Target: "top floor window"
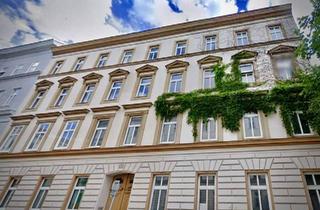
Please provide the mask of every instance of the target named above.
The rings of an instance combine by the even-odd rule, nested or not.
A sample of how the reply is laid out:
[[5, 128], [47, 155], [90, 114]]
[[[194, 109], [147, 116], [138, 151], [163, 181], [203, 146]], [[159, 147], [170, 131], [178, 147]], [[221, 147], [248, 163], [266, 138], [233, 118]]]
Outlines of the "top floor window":
[[293, 66], [292, 59], [290, 58], [281, 58], [276, 60], [276, 66], [279, 80], [288, 80], [292, 79], [293, 75]]
[[124, 50], [123, 56], [121, 62], [122, 63], [127, 63], [131, 62], [133, 55], [133, 50], [126, 50], [125, 52]]
[[78, 58], [74, 66], [74, 71], [77, 71], [81, 69], [85, 61], [85, 57], [80, 57], [82, 58]]
[[180, 41], [176, 43], [176, 46], [175, 55], [182, 55], [186, 54], [186, 45], [187, 45], [186, 41]]
[[247, 31], [238, 31], [240, 32], [236, 32], [236, 34], [237, 46], [241, 46], [249, 44], [248, 33]]
[[162, 124], [162, 126], [160, 138], [160, 143], [173, 143], [175, 140], [177, 125], [177, 118], [175, 117], [171, 119], [165, 119]]
[[98, 68], [101, 67], [107, 66], [106, 65], [108, 57], [108, 54], [103, 54], [101, 55], [100, 55], [97, 65]]
[[154, 47], [150, 47], [148, 56], [148, 60], [153, 60], [157, 58], [158, 56], [159, 47], [157, 46], [152, 46]]
[[280, 25], [275, 25], [277, 26], [269, 26], [269, 30], [271, 37], [272, 40], [276, 40], [283, 39], [283, 35], [282, 30]]
[[54, 74], [58, 72], [61, 68], [63, 64], [64, 61], [57, 61], [54, 65], [52, 69], [52, 74]]
[[31, 65], [28, 70], [28, 72], [31, 72], [36, 71], [40, 63], [38, 62], [36, 62], [32, 64]]
[[253, 70], [253, 64], [251, 63], [246, 63], [248, 64], [243, 64], [239, 65], [239, 67], [242, 77], [242, 82], [247, 83], [251, 83], [255, 82], [255, 80]]
[[12, 73], [12, 75], [20, 74], [24, 72], [24, 65], [20, 65], [16, 66], [16, 67]]
[[216, 48], [216, 36], [208, 36], [206, 37], [205, 38], [205, 49], [206, 51], [215, 50]]

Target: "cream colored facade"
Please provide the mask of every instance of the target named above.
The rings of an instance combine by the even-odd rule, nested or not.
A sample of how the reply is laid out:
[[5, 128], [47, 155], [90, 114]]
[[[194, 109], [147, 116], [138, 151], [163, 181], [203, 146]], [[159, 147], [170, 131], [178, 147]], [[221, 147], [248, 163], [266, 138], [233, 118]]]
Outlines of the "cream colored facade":
[[[257, 138], [245, 138], [243, 121], [240, 131], [233, 133], [223, 128], [219, 119], [217, 121], [217, 140], [202, 142], [193, 138], [191, 125], [187, 125], [187, 113], [177, 117], [177, 127], [174, 142], [169, 144], [160, 143], [162, 121], [157, 118], [153, 104], [159, 95], [167, 92], [171, 74], [178, 72], [182, 73], [182, 92], [189, 92], [203, 87], [203, 69], [212, 66], [216, 60], [222, 58], [222, 62], [229, 63], [232, 56], [244, 50], [255, 52], [257, 55], [245, 62], [253, 63], [253, 73], [256, 84], [249, 89], [270, 89], [278, 78], [277, 70], [274, 65], [274, 55], [290, 55], [299, 40], [294, 33], [296, 27], [289, 4], [240, 14], [175, 25], [138, 33], [53, 48], [54, 57], [46, 70], [42, 73], [20, 112], [12, 119], [12, 125], [25, 125], [9, 150], [0, 153], [0, 188], [2, 201], [12, 177], [22, 178], [6, 209], [30, 209], [40, 184], [41, 177], [52, 176], [53, 180], [41, 209], [67, 209], [76, 176], [84, 176], [88, 178], [79, 209], [105, 209], [113, 177], [120, 174], [133, 174], [134, 176], [127, 209], [150, 209], [154, 178], [158, 174], [169, 176], [165, 205], [165, 209], [199, 209], [198, 178], [202, 174], [215, 175], [215, 209], [236, 210], [252, 208], [248, 179], [249, 174], [264, 174], [267, 178], [269, 209], [290, 210], [313, 209], [305, 181], [304, 173], [320, 173], [320, 152], [319, 137], [313, 133], [292, 137], [287, 135], [278, 113], [265, 117], [262, 113], [258, 113], [261, 130], [261, 136]], [[136, 145], [124, 145], [131, 116], [140, 116], [141, 120]], [[108, 119], [108, 125], [100, 147], [90, 148], [90, 143], [99, 119]], [[36, 149], [32, 152], [27, 149], [39, 124], [44, 122], [49, 123], [47, 131]], [[67, 146], [59, 148], [60, 137], [67, 123], [72, 120], [78, 122], [74, 133]], [[136, 97], [140, 77], [151, 77], [149, 93], [146, 97]], [[106, 100], [114, 81], [120, 80], [122, 84], [118, 100], [110, 101]], [[237, 31], [247, 31], [249, 44], [237, 47]], [[216, 36], [216, 50], [205, 51], [205, 38], [212, 35]], [[268, 26], [280, 26], [283, 37], [273, 41]], [[81, 103], [86, 87], [94, 83], [93, 94], [87, 103]], [[175, 56], [176, 42], [186, 41], [186, 54]], [[159, 46], [158, 59], [147, 60], [150, 46]], [[68, 93], [60, 107], [54, 107], [62, 88], [68, 88]], [[127, 50], [132, 50], [131, 62], [121, 64], [123, 52]], [[106, 66], [96, 68], [101, 54], [107, 54]], [[83, 58], [80, 70], [74, 71], [78, 58]], [[37, 104], [30, 109], [40, 91], [44, 93]], [[53, 73], [56, 63], [64, 61], [57, 71]], [[2, 135], [2, 144], [10, 134], [9, 131]], [[297, 60], [297, 65], [304, 65]]]

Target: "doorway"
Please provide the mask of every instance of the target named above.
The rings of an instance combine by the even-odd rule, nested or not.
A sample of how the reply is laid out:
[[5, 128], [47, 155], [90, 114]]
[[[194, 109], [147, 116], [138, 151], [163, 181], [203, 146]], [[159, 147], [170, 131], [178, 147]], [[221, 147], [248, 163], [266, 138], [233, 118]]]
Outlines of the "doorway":
[[113, 179], [109, 192], [106, 205], [105, 210], [127, 210], [129, 200], [132, 186], [133, 182], [134, 176], [133, 174], [121, 174], [114, 176]]

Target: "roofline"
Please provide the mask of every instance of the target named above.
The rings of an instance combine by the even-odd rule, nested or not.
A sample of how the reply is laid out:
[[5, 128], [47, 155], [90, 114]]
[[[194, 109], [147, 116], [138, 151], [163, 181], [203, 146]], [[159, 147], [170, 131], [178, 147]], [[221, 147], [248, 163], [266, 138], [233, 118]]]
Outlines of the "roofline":
[[291, 4], [284, 4], [284, 5], [269, 7], [250, 11], [242, 13], [239, 13], [210, 18], [193, 21], [171, 25], [138, 32], [131, 33], [127, 34], [114, 36], [98, 39], [76, 43], [57, 47], [53, 47], [53, 55], [58, 55], [80, 51], [88, 50], [103, 47], [139, 41], [173, 35], [206, 29], [224, 26], [227, 25], [242, 23], [249, 21], [253, 21], [266, 18], [282, 16], [288, 15], [292, 15], [292, 10]]

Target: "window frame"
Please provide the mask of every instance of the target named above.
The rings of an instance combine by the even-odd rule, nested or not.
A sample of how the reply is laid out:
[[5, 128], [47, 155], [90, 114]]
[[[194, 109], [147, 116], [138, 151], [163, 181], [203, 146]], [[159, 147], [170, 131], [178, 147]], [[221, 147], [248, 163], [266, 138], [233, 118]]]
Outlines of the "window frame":
[[[203, 68], [202, 75], [202, 88], [205, 89], [211, 89], [216, 88], [215, 74], [214, 73], [212, 67], [205, 67], [207, 68]], [[212, 87], [205, 87], [205, 79], [207, 79], [207, 78], [212, 79], [211, 81]], [[206, 72], [209, 72], [207, 71], [211, 71], [212, 75], [211, 77], [211, 74], [208, 78], [208, 76], [206, 77]]]
[[[70, 188], [70, 192], [68, 193], [66, 205], [63, 209], [70, 210], [75, 210], [75, 208], [69, 208], [67, 207], [71, 204], [70, 203], [75, 191], [78, 190], [81, 192], [82, 189], [84, 194], [87, 185], [89, 180], [89, 175], [78, 175], [76, 176], [75, 176], [72, 184], [72, 188]], [[84, 186], [77, 186], [78, 180], [82, 178], [86, 178], [86, 185]], [[81, 197], [78, 210], [80, 208], [81, 202], [83, 198], [84, 197]], [[77, 202], [73, 203], [75, 204]], [[74, 200], [76, 201], [77, 199]], [[78, 196], [77, 197], [78, 199]]]
[[[177, 41], [175, 44], [175, 48], [174, 55], [177, 56], [182, 56], [186, 54], [187, 54], [187, 40], [180, 40], [182, 41]], [[181, 47], [181, 45], [179, 48], [179, 44], [183, 44], [185, 45]], [[181, 51], [179, 55], [178, 53], [178, 49]]]
[[[105, 67], [107, 62], [109, 58], [109, 53], [104, 53], [100, 54], [97, 60], [95, 67], [97, 68], [101, 68]], [[103, 57], [107, 58], [104, 60], [102, 60]], [[102, 61], [103, 65], [100, 65]]]
[[213, 138], [210, 138], [210, 131], [212, 130], [208, 129], [209, 130], [208, 135], [208, 139], [203, 139], [203, 120], [201, 120], [200, 125], [200, 142], [204, 142], [217, 141], [218, 139], [218, 123], [217, 119], [212, 118], [208, 118], [208, 121], [210, 121], [210, 120], [215, 122], [215, 138], [211, 139]]
[[[243, 128], [243, 135], [245, 139], [259, 139], [263, 138], [264, 134], [263, 129], [261, 117], [259, 112], [255, 113], [245, 113], [242, 118]], [[252, 117], [256, 115], [258, 118], [260, 132], [260, 136], [254, 136], [254, 132], [252, 125], [253, 125]], [[253, 134], [253, 135], [248, 137], [249, 136], [246, 136], [245, 120], [246, 119], [244, 118], [249, 116], [250, 118], [250, 124], [252, 128], [251, 129], [251, 134]]]
[[[240, 30], [235, 32], [236, 46], [245, 46], [250, 44], [250, 42], [249, 33], [247, 29], [243, 30]], [[247, 43], [243, 43], [245, 42], [243, 41], [246, 37]], [[239, 40], [240, 39], [242, 40], [240, 45]], [[243, 36], [244, 32], [246, 35], [247, 36]], [[239, 35], [241, 32], [241, 37], [239, 37]]]
[[[175, 119], [176, 120], [172, 122], [173, 117], [172, 120], [171, 118], [169, 122], [164, 122], [168, 119], [163, 119], [161, 123], [160, 140], [159, 139], [160, 144], [174, 144], [177, 138], [178, 122], [178, 116], [174, 117]], [[164, 129], [165, 124], [166, 125], [169, 125], [168, 132], [168, 136], [167, 134], [166, 141], [164, 142], [162, 141], [162, 137]], [[175, 125], [175, 132], [173, 141], [168, 141], [170, 137], [170, 132], [172, 128], [173, 125]]]
[[[208, 198], [208, 190], [214, 190], [214, 210], [216, 210], [218, 205], [217, 202], [218, 198], [217, 200], [218, 195], [217, 190], [217, 184], [218, 178], [216, 172], [198, 172], [196, 178], [197, 179], [196, 182], [196, 205], [197, 205], [195, 209], [198, 210], [200, 209], [200, 190], [206, 190], [206, 198]], [[201, 187], [200, 182], [200, 177], [202, 176], [207, 176], [206, 183], [207, 183], [205, 187]], [[208, 187], [208, 176], [213, 176], [214, 178], [214, 183], [213, 187]], [[207, 200], [208, 202], [208, 199]]]
[[[48, 190], [49, 192], [51, 185], [52, 187], [52, 183], [54, 179], [54, 177], [52, 176], [42, 176], [40, 181], [36, 189], [34, 190], [33, 195], [30, 201], [30, 210], [40, 210], [42, 207], [43, 203], [45, 200], [47, 196]], [[42, 193], [41, 201], [43, 198], [42, 205], [40, 205], [40, 208], [33, 208], [33, 204], [34, 205], [37, 198], [39, 194], [42, 190], [47, 192], [44, 197]], [[43, 185], [46, 179], [47, 181], [48, 179], [52, 179], [51, 180], [50, 186], [43, 186]]]
[[[132, 62], [133, 59], [134, 49], [126, 49], [128, 50], [124, 50], [121, 57], [120, 63], [122, 64], [126, 64]], [[131, 53], [132, 54], [128, 56], [127, 53]]]
[[[142, 75], [141, 77], [140, 75], [138, 79], [139, 81], [135, 95], [136, 98], [145, 98], [150, 96], [152, 88], [153, 80], [153, 76], [151, 75]], [[147, 93], [143, 95], [139, 95], [140, 92], [139, 91], [141, 86], [145, 87], [143, 88], [144, 92], [147, 90], [149, 91]], [[144, 84], [142, 84], [142, 81], [145, 79], [149, 79], [149, 82]]]
[[[317, 197], [319, 201], [320, 202], [320, 192], [319, 194], [320, 188], [320, 182], [318, 185], [314, 177], [316, 175], [320, 175], [320, 171], [316, 169], [306, 169], [301, 171], [302, 181], [303, 179], [304, 187], [305, 191], [308, 205], [310, 210], [313, 209], [314, 209], [312, 202], [312, 200], [310, 196], [309, 190], [310, 190], [309, 186], [314, 186], [316, 187], [312, 187], [311, 190], [316, 190], [317, 194]], [[314, 183], [316, 185], [308, 185], [306, 178], [306, 175], [311, 175]], [[319, 206], [320, 204], [319, 202]]]
[[[207, 51], [212, 51], [217, 49], [217, 35], [208, 35], [204, 37], [204, 50]], [[213, 49], [209, 49], [208, 46], [208, 38], [213, 38], [214, 41], [211, 41], [211, 45], [213, 42], [213, 47], [214, 45]]]
[[291, 123], [292, 127], [294, 136], [304, 136], [313, 135], [313, 132], [311, 127], [308, 123], [308, 125], [310, 132], [311, 133], [304, 133], [300, 117], [300, 114], [304, 114], [303, 111], [295, 111], [293, 112], [294, 114], [297, 118], [298, 123], [301, 133], [302, 134], [296, 134], [294, 131], [293, 125], [291, 120]]
[[[84, 86], [84, 88], [81, 94], [80, 101], [79, 99], [79, 104], [89, 104], [91, 101], [94, 95], [96, 89], [97, 83], [86, 83]], [[86, 94], [89, 94], [90, 93], [89, 97], [86, 102], [85, 100], [84, 102], [84, 96], [85, 98]], [[91, 88], [93, 84], [93, 89], [89, 91], [90, 90], [88, 90], [91, 85]]]
[[[119, 100], [121, 93], [122, 87], [124, 83], [124, 79], [114, 79], [116, 80], [112, 80], [111, 83], [107, 96], [105, 99], [107, 101], [113, 101], [115, 102]], [[114, 89], [119, 90], [117, 97], [115, 98], [110, 99], [110, 97], [111, 93]], [[114, 84], [118, 82], [118, 83], [122, 82], [121, 83], [120, 87], [114, 87]]]
[[[240, 62], [239, 69], [239, 70], [241, 74], [241, 81], [244, 83], [251, 84], [256, 82], [255, 73], [254, 64], [251, 62], [242, 62], [241, 64]], [[252, 70], [253, 71], [248, 71], [242, 72], [241, 70], [241, 66], [245, 66], [246, 64], [247, 66], [250, 65]], [[248, 81], [248, 80], [249, 76], [248, 78], [247, 74], [250, 73], [252, 72], [252, 77], [253, 81]], [[243, 77], [244, 73], [246, 76], [245, 75], [246, 80], [244, 82]]]
[[[10, 177], [4, 190], [0, 200], [0, 209], [5, 209], [11, 201], [12, 199], [12, 198], [17, 190], [18, 187], [21, 181], [22, 177], [18, 176], [14, 176], [16, 177]], [[9, 191], [13, 191], [13, 192], [10, 197], [5, 203], [4, 200], [7, 196], [9, 192]], [[17, 182], [15, 186], [13, 188], [12, 185], [13, 185], [15, 180], [17, 180]], [[3, 204], [4, 201], [4, 205]], [[2, 204], [3, 206], [1, 206]]]
[[[184, 84], [183, 85], [184, 77], [184, 73], [182, 72], [173, 72], [169, 74], [169, 80], [167, 89], [168, 91], [166, 92], [171, 93], [179, 93], [183, 92]], [[175, 82], [173, 83], [175, 83], [175, 91], [172, 92], [170, 91], [171, 87], [171, 83]], [[177, 79], [173, 80], [172, 77], [175, 75], [181, 75], [181, 77], [178, 81]], [[178, 91], [176, 91], [178, 82], [180, 82], [180, 90]]]
[[[158, 190], [163, 191], [161, 190], [166, 190], [166, 197], [164, 207], [164, 209], [167, 209], [168, 198], [170, 181], [170, 174], [161, 173], [159, 174], [153, 174], [152, 183], [151, 183], [152, 185], [150, 189], [152, 190], [150, 190], [149, 201], [148, 199], [149, 205], [148, 210], [152, 210], [152, 203], [154, 191], [155, 189]], [[166, 187], [162, 186], [155, 186], [156, 178], [156, 177], [167, 177], [167, 183]], [[158, 201], [160, 201], [161, 193], [159, 193], [159, 197]], [[157, 209], [158, 209], [160, 202], [158, 202], [158, 204]], [[161, 180], [161, 185], [163, 182], [163, 178]], [[156, 187], [158, 188], [155, 188]]]
[[[153, 45], [155, 46], [150, 46], [148, 50], [147, 56], [147, 60], [151, 61], [154, 60], [158, 59], [159, 57], [160, 46], [158, 45]], [[151, 52], [153, 51], [151, 50], [156, 48], [158, 50], [155, 52]]]
[[75, 62], [72, 69], [75, 73], [76, 72], [82, 70], [83, 65], [84, 66], [86, 59], [86, 57], [84, 56], [82, 57], [78, 57]]
[[64, 60], [58, 60], [60, 61], [56, 61], [53, 66], [50, 72], [52, 73], [50, 74], [55, 74], [59, 72], [57, 71], [60, 71], [64, 63]]
[[[277, 79], [282, 81], [291, 80], [294, 78], [295, 68], [296, 70], [294, 58], [291, 56], [276, 56], [272, 58], [273, 60], [273, 66], [275, 70], [275, 75]], [[290, 60], [291, 70], [291, 76], [290, 78], [286, 77], [288, 78], [281, 78], [280, 71], [280, 69], [278, 67], [278, 63], [279, 61], [283, 61], [284, 60]], [[287, 74], [286, 76], [288, 76]]]
[[16, 65], [15, 69], [11, 72], [11, 75], [16, 75], [24, 73], [24, 72], [19, 73], [19, 71], [17, 74], [17, 71], [23, 70], [25, 66], [22, 64], [18, 64], [20, 65]]
[[[41, 146], [44, 142], [50, 132], [52, 125], [53, 122], [45, 121], [41, 122], [38, 122], [27, 143], [26, 148], [25, 146], [25, 151], [29, 152], [34, 151], [38, 151], [41, 147]], [[46, 132], [44, 132], [42, 137], [40, 140], [38, 138], [38, 146], [35, 148], [29, 148], [31, 144], [34, 140], [36, 136], [39, 132], [40, 126], [42, 124], [48, 124], [48, 126]]]
[[19, 95], [19, 92], [23, 89], [20, 87], [16, 87], [18, 88], [13, 88], [11, 93], [6, 99], [4, 104], [2, 105], [7, 106], [11, 105], [11, 104], [15, 98]]
[[[26, 125], [24, 124], [13, 124], [7, 132], [3, 139], [1, 140], [0, 145], [0, 153], [7, 153], [12, 151], [15, 146], [15, 145], [22, 135], [23, 134], [26, 127]], [[10, 148], [9, 148], [5, 150], [3, 148], [6, 143], [7, 145], [7, 141], [9, 141], [9, 137], [13, 135], [12, 134], [14, 130], [15, 127], [21, 127], [20, 131], [19, 132], [15, 137], [11, 144]]]
[[[73, 141], [77, 135], [79, 129], [81, 125], [81, 120], [79, 119], [70, 119], [66, 118], [59, 132], [59, 135], [57, 135], [57, 139], [54, 145], [54, 150], [64, 150], [70, 148], [71, 145]], [[70, 129], [67, 131], [66, 130], [68, 123], [69, 122], [76, 122], [76, 125], [71, 136], [68, 141], [67, 145], [64, 147], [59, 147], [60, 142], [65, 132], [69, 132]]]
[[[134, 146], [138, 144], [140, 133], [141, 135], [141, 131], [143, 128], [143, 115], [131, 115], [133, 116], [129, 116], [129, 119], [126, 128], [126, 130], [122, 145], [125, 146]], [[132, 127], [133, 131], [133, 134], [137, 129], [137, 134], [136, 138], [135, 143], [132, 143], [134, 136], [134, 135], [132, 135], [129, 143], [126, 143], [127, 138], [129, 133], [129, 131]], [[133, 118], [140, 118], [140, 123], [136, 125], [131, 125]]]
[[[267, 26], [269, 36], [271, 41], [281, 40], [285, 38], [283, 28], [281, 24], [274, 24], [276, 25], [271, 25]], [[277, 37], [275, 40], [273, 37], [272, 28], [275, 28], [278, 27], [281, 34], [281, 37]]]
[[[67, 99], [71, 90], [71, 86], [63, 86], [65, 87], [61, 86], [63, 87], [59, 88], [59, 92], [55, 98], [53, 105], [54, 108], [58, 108], [63, 107], [63, 106]], [[66, 90], [66, 93], [64, 94], [63, 95], [63, 90]], [[59, 101], [60, 99], [60, 103], [59, 105], [58, 103]], [[60, 98], [61, 96], [62, 98], [62, 99], [61, 101]]]
[[[102, 119], [97, 119], [97, 120], [94, 127], [93, 134], [92, 134], [90, 139], [89, 146], [87, 147], [92, 148], [98, 148], [102, 147], [102, 146], [104, 142], [104, 140], [108, 134], [109, 129], [110, 131], [111, 122], [110, 118], [100, 118]], [[98, 139], [102, 137], [101, 145], [92, 145], [92, 143], [97, 132], [97, 130], [102, 130], [104, 129], [104, 131], [101, 132], [105, 132], [104, 133], [102, 136], [100, 131], [99, 137]], [[100, 122], [100, 121], [108, 121], [107, 124], [108, 125], [104, 128], [102, 129], [98, 127]]]
[[27, 71], [28, 72], [33, 72], [38, 71], [37, 68], [39, 67], [40, 63], [41, 62], [36, 61], [38, 62], [33, 62], [29, 67]]

